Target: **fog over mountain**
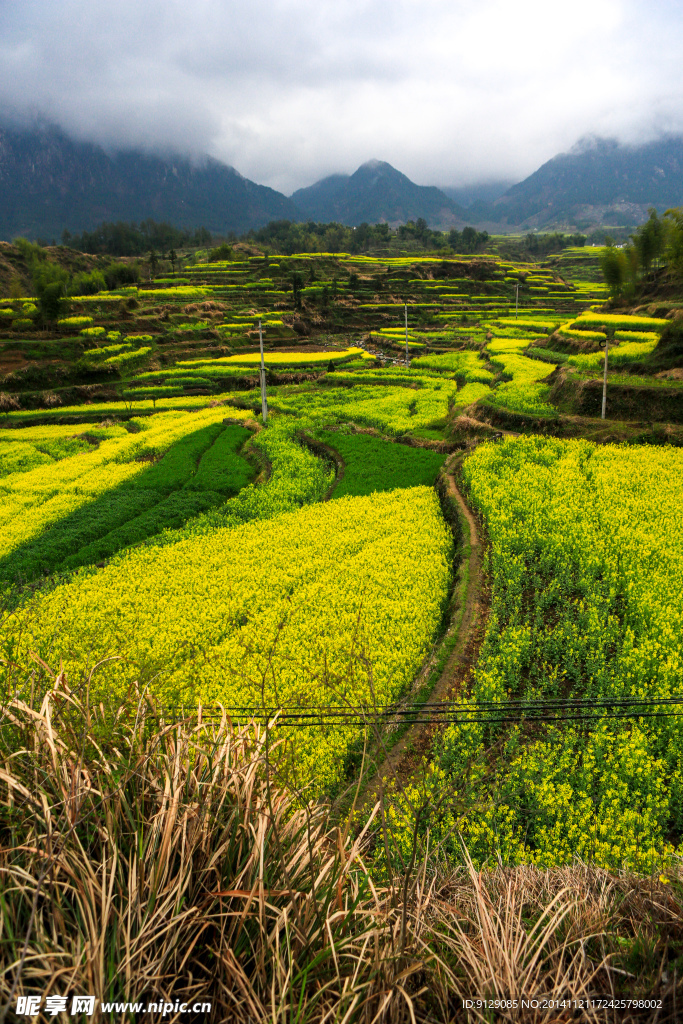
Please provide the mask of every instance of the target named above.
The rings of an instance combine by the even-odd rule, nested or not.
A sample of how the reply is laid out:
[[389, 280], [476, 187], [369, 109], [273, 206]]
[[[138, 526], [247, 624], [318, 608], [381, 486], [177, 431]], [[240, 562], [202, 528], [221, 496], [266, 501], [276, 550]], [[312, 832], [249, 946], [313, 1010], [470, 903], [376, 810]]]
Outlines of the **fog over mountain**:
[[73, 141], [53, 126], [42, 125], [30, 131], [0, 128], [0, 238], [9, 239], [17, 235], [58, 239], [65, 228], [73, 232], [92, 229], [103, 221], [139, 221], [150, 218], [183, 227], [205, 226], [216, 233], [243, 232], [279, 218], [297, 219], [297, 212], [291, 201], [280, 193], [244, 178], [234, 169], [211, 158], [193, 163], [185, 157], [161, 158], [135, 150], [110, 155], [94, 144]]
[[486, 181], [520, 181], [587, 133], [628, 142], [652, 141], [662, 133], [683, 131], [683, 81], [680, 74], [683, 29], [679, 2], [661, 0], [576, 0], [571, 4], [549, 4], [544, 0], [483, 0], [475, 5], [468, 0], [362, 0], [341, 4], [315, 0], [144, 0], [63, 0], [0, 4], [0, 108], [3, 120], [29, 127], [37, 116], [58, 125], [77, 141], [100, 144], [110, 153], [135, 149], [158, 155], [210, 156], [287, 195], [334, 173], [351, 174], [374, 154], [421, 185], [463, 187]]
[[521, 182], [516, 184], [491, 203], [475, 202], [466, 213], [479, 221], [489, 221], [505, 228], [513, 225], [531, 229], [548, 227], [587, 228], [596, 225], [634, 226], [646, 219], [648, 208], [655, 207], [662, 214], [668, 207], [683, 206], [683, 136], [670, 136], [639, 146], [623, 146], [613, 139], [588, 138], [582, 140], [567, 153], [558, 154]]
[[471, 224], [491, 230], [584, 230], [610, 225], [630, 227], [644, 220], [651, 205], [661, 211], [683, 204], [683, 136], [671, 136], [639, 146], [625, 147], [610, 139], [584, 139], [567, 153], [557, 154], [522, 181], [502, 192], [503, 183], [450, 191], [470, 201], [466, 208], [434, 186], [419, 186], [388, 162], [375, 159], [365, 162], [352, 174], [331, 175], [288, 196], [243, 177], [237, 170], [210, 157], [193, 161], [184, 156], [157, 156], [134, 150], [109, 154], [94, 144], [74, 141], [56, 127], [43, 124], [27, 131], [0, 127], [0, 238], [9, 239], [19, 234], [33, 238], [58, 239], [65, 228], [73, 233], [92, 229], [103, 221], [165, 220], [184, 228], [208, 227], [214, 234], [242, 233], [275, 220], [338, 222], [348, 225], [385, 222], [393, 226], [423, 217], [430, 227], [445, 229]]

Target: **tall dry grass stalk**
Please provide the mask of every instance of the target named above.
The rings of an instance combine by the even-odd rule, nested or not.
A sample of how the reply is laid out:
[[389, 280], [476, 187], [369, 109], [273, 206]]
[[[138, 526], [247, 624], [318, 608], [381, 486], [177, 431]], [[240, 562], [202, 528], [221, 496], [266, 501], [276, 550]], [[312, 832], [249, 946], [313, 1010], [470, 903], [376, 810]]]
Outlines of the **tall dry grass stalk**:
[[[89, 993], [99, 1002], [212, 1001], [211, 1021], [318, 1024], [471, 1020], [559, 1020], [536, 1010], [495, 1013], [462, 1009], [463, 998], [583, 998], [616, 990], [624, 980], [614, 967], [608, 931], [618, 909], [629, 935], [657, 921], [680, 927], [680, 907], [669, 885], [622, 880], [581, 866], [548, 873], [529, 868], [477, 872], [471, 863], [445, 876], [423, 861], [395, 883], [388, 875], [380, 886], [371, 863], [377, 807], [356, 833], [333, 824], [325, 807], [308, 804], [277, 781], [277, 751], [258, 727], [234, 728], [229, 721], [165, 722], [150, 701], [139, 698], [113, 719], [101, 708], [82, 707], [61, 673], [37, 709], [15, 699], [4, 706], [0, 730], [0, 995], [5, 1010], [19, 995]], [[680, 985], [660, 972], [659, 982], [669, 1006]], [[188, 1015], [169, 1013], [163, 1020], [189, 1020]], [[609, 1020], [596, 1011], [582, 1019]]]

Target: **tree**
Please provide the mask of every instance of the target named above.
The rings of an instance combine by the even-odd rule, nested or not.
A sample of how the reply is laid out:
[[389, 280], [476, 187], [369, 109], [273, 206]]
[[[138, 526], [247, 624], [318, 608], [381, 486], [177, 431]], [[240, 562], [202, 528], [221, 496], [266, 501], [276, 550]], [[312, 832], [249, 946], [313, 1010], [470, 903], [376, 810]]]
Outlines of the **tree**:
[[165, 251], [172, 247], [177, 249], [182, 246], [204, 246], [211, 242], [211, 233], [204, 227], [192, 230], [177, 228], [167, 223], [157, 223], [150, 218], [139, 225], [135, 223], [103, 223], [92, 232], [84, 232], [80, 235], [72, 235], [66, 229], [62, 235], [62, 243], [78, 250], [91, 253], [104, 253], [115, 256], [129, 256], [142, 255], [152, 249]]
[[20, 247], [27, 258], [33, 282], [34, 292], [38, 299], [39, 319], [45, 324], [51, 324], [56, 322], [62, 314], [65, 304], [64, 300], [67, 292], [67, 286], [69, 275], [67, 270], [48, 259], [46, 254], [37, 246], [26, 242], [26, 246]]
[[230, 245], [223, 243], [221, 245], [210, 250], [208, 258], [209, 262], [219, 262], [231, 260], [233, 255], [233, 251]]
[[41, 262], [34, 265], [32, 273], [35, 291], [38, 298], [39, 316], [41, 321], [46, 324], [54, 324], [61, 316], [65, 307], [65, 299], [69, 275], [65, 269], [51, 262]]
[[683, 277], [683, 208], [673, 208], [667, 210], [664, 215], [665, 225], [665, 251], [667, 263], [670, 269], [676, 276]]
[[149, 254], [148, 261], [150, 272], [150, 280], [152, 280], [157, 268], [158, 264], [158, 257], [156, 252], [153, 248]]
[[448, 243], [453, 250], [464, 253], [474, 253], [480, 250], [487, 243], [489, 235], [486, 231], [480, 232], [475, 228], [471, 226], [466, 226], [461, 232], [456, 229], [451, 229], [448, 236]]
[[607, 244], [600, 261], [603, 276], [613, 299], [618, 297], [625, 293], [631, 294], [635, 291], [638, 268], [638, 255], [635, 246], [625, 246], [619, 249], [614, 246], [610, 239], [606, 239]]
[[664, 251], [665, 239], [665, 223], [659, 219], [656, 209], [652, 208], [649, 211], [649, 218], [644, 224], [640, 225], [632, 237], [634, 246], [638, 256], [639, 263], [645, 273], [649, 272], [653, 263], [658, 264], [660, 258]]
[[175, 267], [177, 259], [177, 254], [174, 248], [171, 248], [168, 255], [168, 258], [171, 263], [172, 267], [172, 271], [175, 275]]
[[301, 310], [301, 292], [303, 285], [301, 275], [296, 272], [292, 274], [292, 283], [293, 301], [296, 309]]
[[51, 281], [44, 285], [40, 291], [38, 298], [39, 300], [39, 315], [42, 322], [46, 324], [54, 324], [59, 320], [65, 308], [65, 303], [64, 298], [66, 285], [66, 281]]

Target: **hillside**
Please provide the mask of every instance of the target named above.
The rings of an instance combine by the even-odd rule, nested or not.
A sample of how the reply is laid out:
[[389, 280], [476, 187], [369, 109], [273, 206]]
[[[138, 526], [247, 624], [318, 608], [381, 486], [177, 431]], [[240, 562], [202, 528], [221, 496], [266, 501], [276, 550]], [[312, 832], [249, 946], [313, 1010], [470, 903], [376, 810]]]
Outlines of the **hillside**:
[[298, 190], [290, 197], [305, 218], [320, 221], [334, 221], [353, 226], [365, 222], [370, 223], [387, 222], [392, 226], [423, 217], [431, 227], [451, 227], [463, 225], [465, 216], [463, 209], [437, 188], [417, 185], [387, 162], [370, 159], [351, 175], [336, 174], [323, 179], [309, 187]]
[[[284, 1020], [407, 1021], [406, 993], [416, 1021], [473, 1024], [463, 1000], [482, 990], [532, 1005], [518, 1024], [540, 1024], [533, 1004], [578, 1002], [637, 1003], [622, 1024], [679, 1022], [683, 983], [680, 673], [683, 644], [683, 315], [681, 294], [634, 308], [607, 304], [598, 246], [568, 246], [542, 264], [493, 255], [329, 253], [264, 254], [256, 245], [227, 247], [222, 260], [195, 251], [180, 270], [146, 264], [140, 280], [107, 280], [115, 266], [67, 249], [2, 244], [2, 261], [44, 283], [50, 262], [101, 271], [71, 279], [61, 310], [10, 285], [0, 304], [0, 595], [5, 611], [0, 669], [11, 728], [0, 729], [4, 876], [0, 986], [6, 1003], [19, 976], [18, 1015], [30, 991], [91, 991], [101, 1006], [145, 1006], [150, 977], [168, 977], [168, 1000], [206, 999], [214, 1021], [267, 1023], [274, 997]], [[604, 348], [608, 337], [607, 398], [603, 420]], [[611, 1009], [590, 1019], [613, 1024]]]
[[442, 186], [441, 191], [449, 198], [465, 210], [469, 210], [475, 203], [491, 203], [506, 193], [516, 183], [514, 179], [478, 183], [462, 186]]
[[494, 223], [504, 227], [543, 228], [558, 227], [584, 230], [597, 225], [635, 226], [646, 218], [648, 208], [654, 206], [661, 212], [670, 207], [683, 204], [683, 138], [671, 136], [639, 146], [624, 146], [612, 139], [590, 138], [582, 140], [569, 152], [555, 156], [528, 177], [491, 203], [475, 202], [468, 210], [469, 217], [478, 223]]
[[109, 155], [97, 145], [72, 141], [60, 130], [49, 125], [26, 131], [0, 127], [0, 237], [8, 240], [19, 235], [57, 240], [65, 228], [73, 232], [90, 230], [103, 221], [140, 221], [151, 217], [185, 227], [204, 226], [216, 233], [240, 233], [279, 218], [295, 219], [296, 212], [290, 200], [280, 193], [242, 177], [234, 168], [208, 157], [201, 166], [179, 156], [167, 159], [132, 151]]

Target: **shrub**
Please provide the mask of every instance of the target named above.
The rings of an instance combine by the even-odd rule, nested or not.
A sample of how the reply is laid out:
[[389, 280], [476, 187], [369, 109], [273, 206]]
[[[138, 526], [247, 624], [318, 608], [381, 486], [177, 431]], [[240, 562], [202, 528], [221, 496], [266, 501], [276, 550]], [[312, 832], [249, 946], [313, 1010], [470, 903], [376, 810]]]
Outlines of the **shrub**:
[[510, 317], [500, 317], [495, 322], [504, 326], [513, 327], [528, 330], [536, 330], [540, 333], [550, 333], [558, 327], [558, 321], [542, 320], [533, 320]]
[[583, 341], [599, 342], [606, 340], [606, 336], [605, 332], [587, 330], [576, 328], [574, 324], [570, 323], [562, 324], [558, 329], [558, 333], [567, 338]]
[[110, 290], [118, 289], [126, 285], [134, 285], [138, 283], [140, 276], [139, 268], [137, 264], [114, 263], [107, 268], [104, 273], [107, 288]]
[[159, 387], [143, 387], [123, 390], [122, 397], [127, 400], [142, 399], [149, 399], [156, 400], [163, 397], [170, 397], [182, 395], [182, 387], [168, 387], [163, 386]]
[[208, 261], [210, 262], [227, 261], [232, 259], [233, 253], [231, 246], [226, 243], [224, 243], [219, 246], [210, 250], [208, 254]]
[[88, 349], [83, 354], [84, 359], [91, 361], [104, 360], [123, 351], [131, 348], [130, 344], [125, 343], [113, 344], [100, 348]]
[[80, 331], [80, 335], [86, 337], [100, 337], [106, 333], [106, 328], [99, 326], [85, 328]]
[[80, 273], [74, 276], [69, 291], [71, 296], [93, 295], [105, 290], [107, 286], [103, 274], [96, 269], [89, 273], [85, 272]]
[[616, 330], [614, 336], [616, 341], [640, 342], [646, 343], [647, 342], [657, 341], [659, 336], [656, 332], [642, 332], [634, 331]]

